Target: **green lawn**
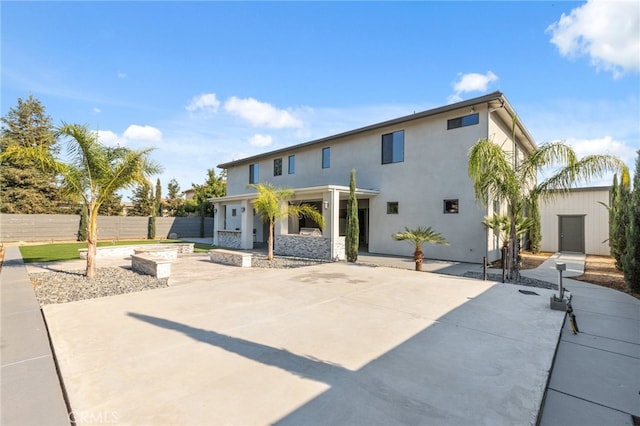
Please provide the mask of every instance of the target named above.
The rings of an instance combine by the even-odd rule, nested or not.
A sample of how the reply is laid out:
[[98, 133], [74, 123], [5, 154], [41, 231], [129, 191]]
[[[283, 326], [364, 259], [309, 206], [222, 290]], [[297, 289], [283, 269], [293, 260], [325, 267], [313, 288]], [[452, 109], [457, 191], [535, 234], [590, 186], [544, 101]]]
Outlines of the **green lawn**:
[[[76, 243], [62, 243], [37, 245], [21, 246], [20, 251], [25, 263], [47, 262], [56, 261], [76, 260], [80, 258], [78, 249], [86, 248], [86, 243], [82, 242]], [[172, 243], [183, 242], [179, 240], [164, 240], [160, 241], [148, 240], [135, 240], [133, 241], [110, 241], [98, 242], [98, 246], [125, 245], [133, 245], [163, 243]], [[212, 248], [209, 244], [195, 243], [194, 248], [194, 252], [206, 252]]]

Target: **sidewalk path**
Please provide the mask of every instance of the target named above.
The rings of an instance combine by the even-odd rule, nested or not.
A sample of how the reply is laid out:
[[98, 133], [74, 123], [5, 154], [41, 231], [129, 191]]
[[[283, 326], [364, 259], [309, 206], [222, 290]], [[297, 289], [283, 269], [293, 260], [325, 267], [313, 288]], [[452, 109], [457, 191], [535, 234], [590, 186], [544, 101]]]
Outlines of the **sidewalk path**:
[[[567, 321], [563, 328], [541, 418], [541, 426], [567, 425], [596, 426], [634, 425], [632, 416], [640, 417], [640, 300], [619, 291], [574, 280], [568, 279], [563, 281], [565, 288], [570, 291], [580, 333], [574, 336]], [[563, 254], [555, 255], [534, 271], [523, 271], [523, 275], [541, 279], [546, 275], [553, 282], [558, 282], [558, 272], [555, 268], [555, 262], [567, 262], [567, 272], [563, 276], [576, 276], [582, 273], [585, 255]]]
[[0, 422], [3, 426], [22, 425], [66, 425], [70, 424], [44, 321], [18, 247], [8, 246], [5, 251], [2, 269], [0, 273], [1, 317], [1, 342], [0, 346], [1, 368], [1, 413]]

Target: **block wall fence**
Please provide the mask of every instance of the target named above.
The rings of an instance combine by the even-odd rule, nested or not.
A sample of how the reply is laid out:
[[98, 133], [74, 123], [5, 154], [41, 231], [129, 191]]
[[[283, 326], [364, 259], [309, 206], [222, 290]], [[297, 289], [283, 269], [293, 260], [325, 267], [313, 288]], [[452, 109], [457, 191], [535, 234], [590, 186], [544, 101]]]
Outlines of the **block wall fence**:
[[[80, 222], [80, 215], [17, 214], [0, 214], [0, 242], [17, 242], [76, 241]], [[98, 240], [105, 240], [146, 239], [149, 218], [145, 217], [98, 216]], [[156, 217], [156, 238], [168, 238], [170, 234], [175, 233], [180, 238], [192, 237], [196, 238], [200, 237], [201, 217]], [[207, 217], [204, 221], [204, 237], [213, 237], [213, 218]]]

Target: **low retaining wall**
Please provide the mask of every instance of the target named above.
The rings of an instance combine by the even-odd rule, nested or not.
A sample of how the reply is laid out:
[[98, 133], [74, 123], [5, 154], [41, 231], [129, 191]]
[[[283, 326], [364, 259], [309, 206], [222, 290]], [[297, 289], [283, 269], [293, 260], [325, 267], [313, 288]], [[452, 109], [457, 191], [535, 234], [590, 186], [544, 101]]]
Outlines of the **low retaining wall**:
[[283, 256], [291, 256], [315, 259], [331, 260], [331, 240], [328, 238], [314, 236], [294, 235], [276, 235], [274, 245], [274, 253]]
[[155, 257], [154, 255], [148, 254], [143, 255], [131, 255], [131, 260], [132, 270], [149, 275], [153, 276], [160, 279], [169, 278], [171, 273], [171, 266], [172, 260]]
[[209, 251], [210, 259], [212, 262], [217, 263], [235, 266], [244, 267], [251, 267], [252, 255], [251, 253], [236, 252], [236, 251], [221, 249], [213, 249]]
[[177, 260], [178, 251], [176, 248], [162, 247], [151, 247], [149, 248], [145, 247], [134, 249], [135, 255], [150, 256], [157, 259], [173, 260]]
[[217, 246], [224, 247], [235, 249], [241, 249], [241, 232], [233, 230], [218, 230], [218, 242]]
[[[193, 253], [194, 249], [194, 243], [169, 243], [167, 244], [148, 244], [138, 245], [106, 246], [98, 247], [96, 257], [98, 259], [118, 257], [127, 257], [136, 253], [136, 249], [142, 252], [160, 251], [166, 249], [175, 250], [177, 254]], [[82, 259], [86, 259], [87, 253], [87, 249], [79, 249], [80, 257]]]

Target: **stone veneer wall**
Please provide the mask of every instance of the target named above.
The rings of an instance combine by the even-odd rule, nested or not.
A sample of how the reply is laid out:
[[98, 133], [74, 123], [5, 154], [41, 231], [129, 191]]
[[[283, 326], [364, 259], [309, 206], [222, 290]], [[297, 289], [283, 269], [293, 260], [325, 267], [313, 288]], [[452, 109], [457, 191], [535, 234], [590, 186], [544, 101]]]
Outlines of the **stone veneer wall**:
[[277, 235], [275, 239], [274, 250], [275, 254], [279, 255], [300, 257], [305, 258], [331, 260], [331, 243], [330, 239], [316, 236], [288, 235]]
[[169, 278], [171, 273], [171, 260], [154, 258], [146, 255], [131, 255], [132, 266], [132, 270], [153, 276], [159, 279], [165, 278]]
[[218, 245], [221, 247], [239, 249], [241, 248], [241, 235], [240, 231], [236, 231], [218, 230]]
[[213, 249], [209, 251], [210, 259], [212, 262], [242, 267], [251, 267], [252, 254], [248, 253], [244, 253], [221, 249]]
[[338, 260], [346, 260], [346, 240], [345, 236], [339, 236], [336, 241], [335, 245], [336, 247], [336, 251]]

